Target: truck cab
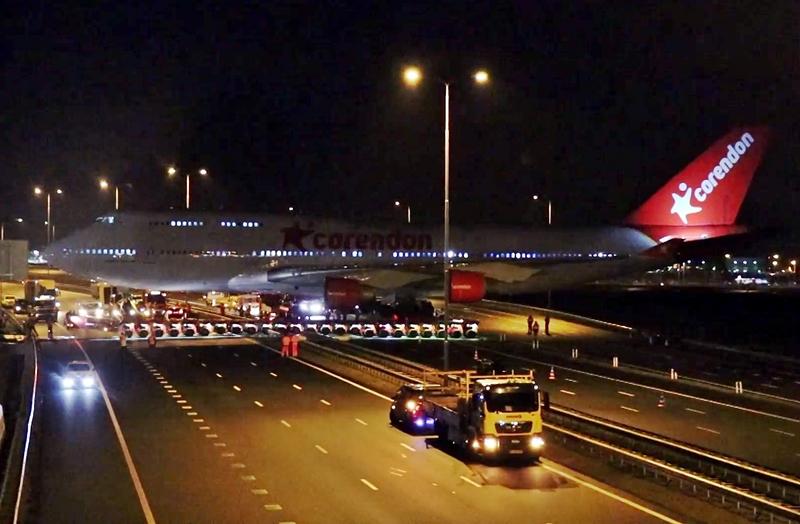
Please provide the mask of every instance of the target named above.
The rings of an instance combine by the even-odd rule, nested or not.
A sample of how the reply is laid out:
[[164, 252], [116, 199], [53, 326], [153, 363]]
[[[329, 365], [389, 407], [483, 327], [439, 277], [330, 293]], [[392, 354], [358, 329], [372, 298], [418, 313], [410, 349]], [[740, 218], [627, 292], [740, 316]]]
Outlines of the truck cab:
[[531, 374], [483, 375], [468, 371], [441, 373], [435, 378], [442, 387], [436, 390], [423, 389], [427, 394], [424, 400], [427, 412], [434, 420], [434, 428], [440, 440], [455, 444], [470, 453], [486, 459], [537, 459], [544, 447], [542, 420], [542, 393]]

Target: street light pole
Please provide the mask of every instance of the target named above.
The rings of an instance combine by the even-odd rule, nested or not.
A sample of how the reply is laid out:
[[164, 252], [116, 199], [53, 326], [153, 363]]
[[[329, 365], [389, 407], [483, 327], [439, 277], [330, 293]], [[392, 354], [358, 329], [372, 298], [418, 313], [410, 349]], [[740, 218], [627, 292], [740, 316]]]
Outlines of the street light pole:
[[47, 244], [49, 245], [51, 241], [51, 196], [48, 190], [46, 197], [46, 219], [47, 235], [46, 233]]
[[443, 252], [443, 282], [444, 299], [443, 318], [444, 328], [443, 353], [443, 371], [449, 371], [449, 340], [448, 317], [450, 287], [449, 283], [450, 269], [449, 247], [450, 225], [449, 192], [449, 171], [450, 149], [449, 108], [449, 83], [444, 82], [445, 90], [444, 137], [444, 209]]
[[186, 177], [185, 200], [185, 206], [188, 211], [190, 208], [190, 175], [187, 171]]
[[115, 184], [115, 211], [118, 211], [119, 209], [119, 186], [116, 186]]

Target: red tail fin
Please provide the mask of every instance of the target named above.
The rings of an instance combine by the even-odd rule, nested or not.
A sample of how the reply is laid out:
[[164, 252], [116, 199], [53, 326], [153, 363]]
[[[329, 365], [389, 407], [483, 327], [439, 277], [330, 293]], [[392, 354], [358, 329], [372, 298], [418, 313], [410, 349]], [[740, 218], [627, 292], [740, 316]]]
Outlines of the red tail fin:
[[676, 175], [638, 209], [628, 216], [626, 223], [639, 226], [655, 225], [676, 226], [731, 225], [735, 221], [754, 174], [762, 159], [769, 137], [769, 128], [751, 126], [734, 129], [713, 144], [702, 154]]

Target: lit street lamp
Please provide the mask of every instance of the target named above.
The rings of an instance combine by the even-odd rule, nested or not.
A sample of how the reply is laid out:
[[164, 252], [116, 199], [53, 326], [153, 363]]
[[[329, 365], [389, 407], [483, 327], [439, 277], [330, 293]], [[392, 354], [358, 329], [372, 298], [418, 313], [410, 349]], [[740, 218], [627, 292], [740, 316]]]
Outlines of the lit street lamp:
[[[0, 241], [6, 240], [5, 239], [5, 228], [6, 222], [4, 222], [6, 221], [0, 222]], [[24, 221], [22, 217], [17, 217], [12, 221], [17, 223], [21, 223]]]
[[[190, 174], [191, 173], [187, 172], [185, 178], [185, 207], [188, 211], [190, 208]], [[178, 170], [174, 166], [170, 166], [167, 171], [168, 176], [173, 176], [177, 174]], [[208, 171], [204, 168], [202, 168], [197, 171], [197, 173], [202, 176], [208, 176]]]
[[[48, 245], [54, 239], [55, 235], [55, 230], [51, 216], [51, 195], [50, 191], [46, 191], [37, 185], [34, 189], [34, 194], [37, 196], [45, 195], [46, 201], [46, 240]], [[63, 195], [63, 191], [58, 187], [55, 191], [55, 195]]]
[[[114, 186], [115, 210], [115, 211], [119, 211], [119, 186], [115, 185]], [[109, 190], [110, 186], [109, 182], [105, 179], [99, 179], [99, 186], [101, 190]]]
[[[444, 86], [444, 206], [443, 249], [442, 253], [443, 259], [443, 288], [444, 294], [443, 321], [445, 329], [443, 343], [443, 370], [449, 370], [449, 347], [448, 312], [449, 308], [451, 255], [449, 247], [450, 225], [449, 195], [450, 143], [450, 81], [439, 79]], [[416, 66], [405, 67], [402, 76], [404, 81], [409, 87], [416, 88], [424, 78], [421, 69]], [[489, 74], [484, 70], [478, 70], [472, 76], [473, 81], [480, 85], [486, 85], [489, 81]]]
[[[552, 202], [548, 197], [547, 202], [547, 220], [548, 226], [552, 225]], [[532, 199], [535, 201], [539, 201], [539, 195], [533, 195]]]
[[[409, 203], [406, 207], [407, 223], [410, 224], [411, 222], [411, 208]], [[395, 201], [394, 203], [395, 207], [401, 207], [401, 202], [399, 201]]]

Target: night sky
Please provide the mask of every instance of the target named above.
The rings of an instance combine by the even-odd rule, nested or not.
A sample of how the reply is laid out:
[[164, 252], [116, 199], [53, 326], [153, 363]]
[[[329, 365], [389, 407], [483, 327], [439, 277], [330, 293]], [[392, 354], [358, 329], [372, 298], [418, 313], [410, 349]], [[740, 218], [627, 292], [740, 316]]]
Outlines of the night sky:
[[[755, 225], [789, 222], [800, 199], [798, 93], [800, 3], [792, 2], [626, 2], [578, 4], [571, 2], [336, 2], [178, 2], [107, 2], [91, 7], [37, 1], [5, 8], [1, 33], [0, 220], [20, 215], [36, 222], [10, 232], [42, 242], [44, 205], [31, 196], [35, 183], [67, 192], [54, 208], [59, 236], [113, 207], [113, 200], [96, 189], [100, 175], [122, 184], [122, 209], [165, 209], [182, 206], [182, 184], [166, 179], [166, 167], [174, 163], [181, 170], [209, 169], [210, 178], [193, 183], [195, 209], [284, 212], [291, 204], [305, 213], [365, 220], [401, 220], [393, 201], [411, 201], [415, 222], [441, 220], [443, 89], [436, 76], [452, 80], [452, 198], [454, 223], [542, 223], [546, 211], [530, 202], [534, 192], [553, 199], [556, 225], [576, 225], [617, 222], [735, 123], [764, 122], [773, 126], [776, 134], [740, 218]], [[423, 66], [427, 81], [412, 92], [401, 83], [400, 70], [410, 62]], [[476, 67], [486, 67], [494, 78], [490, 86], [478, 89], [468, 79]]]

